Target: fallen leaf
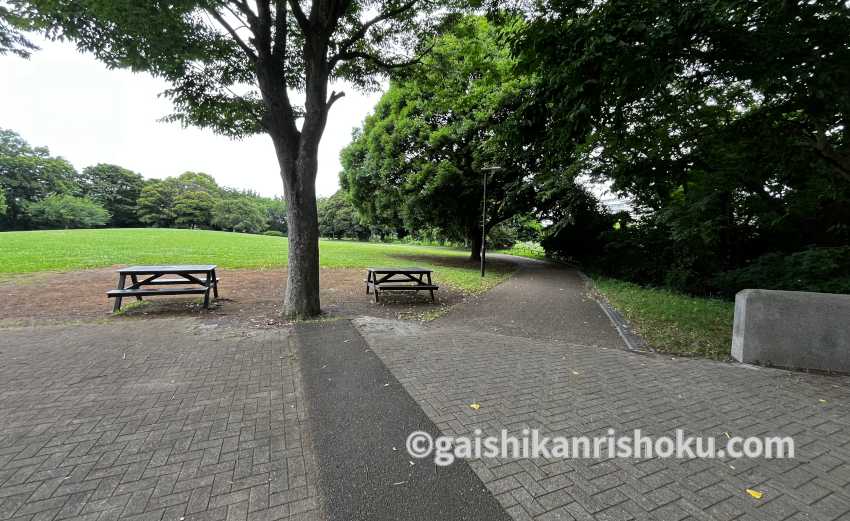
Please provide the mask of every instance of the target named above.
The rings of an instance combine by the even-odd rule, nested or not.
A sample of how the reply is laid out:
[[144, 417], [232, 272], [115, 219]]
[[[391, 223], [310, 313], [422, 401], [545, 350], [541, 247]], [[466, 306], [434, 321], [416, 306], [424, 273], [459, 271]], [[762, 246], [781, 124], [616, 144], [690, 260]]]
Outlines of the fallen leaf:
[[750, 496], [756, 499], [760, 499], [763, 497], [763, 493], [759, 491], [752, 489], [747, 488], [746, 491]]
[[827, 403], [827, 400], [823, 399], [819, 399], [819, 402], [822, 403]]
[[477, 411], [478, 410], [480, 409], [481, 405], [477, 403], [473, 403], [469, 405], [470, 408]]

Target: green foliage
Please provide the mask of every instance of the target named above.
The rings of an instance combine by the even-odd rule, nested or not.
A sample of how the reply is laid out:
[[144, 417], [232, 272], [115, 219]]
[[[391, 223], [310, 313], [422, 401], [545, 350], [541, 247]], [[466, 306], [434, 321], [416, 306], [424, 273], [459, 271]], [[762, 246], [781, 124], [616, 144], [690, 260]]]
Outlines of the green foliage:
[[90, 228], [103, 226], [107, 224], [110, 216], [106, 209], [89, 199], [65, 195], [51, 195], [39, 201], [28, 203], [26, 207], [26, 211], [32, 223], [39, 228]]
[[75, 182], [76, 172], [73, 166], [64, 159], [50, 156], [48, 149], [43, 147], [32, 147], [14, 131], [0, 129], [0, 188], [5, 194], [7, 209], [5, 214], [0, 214], [0, 229], [12, 229], [26, 227], [28, 223], [25, 208], [27, 204], [39, 201], [51, 195], [76, 193], [78, 187]]
[[759, 257], [747, 266], [716, 275], [712, 282], [719, 292], [730, 297], [740, 290], [750, 288], [792, 290], [850, 294], [850, 246], [832, 248], [814, 248], [789, 255], [777, 253], [772, 253]]
[[267, 227], [272, 230], [280, 232], [284, 237], [288, 231], [287, 220], [287, 205], [285, 200], [276, 197], [274, 198], [262, 198], [258, 200], [258, 204], [262, 207], [267, 217]]
[[276, 237], [285, 237], [285, 234], [280, 231], [276, 230], [269, 230], [261, 233], [263, 234], [261, 235]]
[[370, 229], [361, 225], [355, 209], [346, 193], [341, 190], [327, 198], [317, 199], [320, 236], [333, 239], [352, 238], [365, 241], [370, 235]]
[[212, 211], [212, 224], [221, 229], [234, 232], [257, 233], [264, 231], [267, 226], [267, 217], [263, 209], [252, 200], [244, 197], [227, 197], [216, 203]]
[[500, 143], [501, 127], [511, 106], [528, 80], [525, 76], [515, 74], [508, 50], [498, 39], [498, 29], [481, 17], [469, 16], [446, 28], [419, 67], [396, 77], [361, 129], [355, 132], [353, 142], [342, 153], [341, 186], [349, 193], [356, 208], [370, 225], [406, 229], [408, 233], [435, 226], [449, 239], [479, 240], [481, 223], [482, 181], [488, 165], [500, 165], [504, 169], [488, 174], [488, 229], [517, 214], [529, 211], [534, 205], [533, 175], [515, 155], [509, 157]]
[[174, 209], [175, 201], [179, 194], [179, 185], [172, 177], [164, 180], [150, 180], [145, 182], [138, 199], [138, 215], [141, 222], [152, 226], [165, 227], [172, 225], [175, 221]]
[[33, 50], [37, 50], [37, 47], [28, 40], [22, 32], [22, 29], [29, 29], [29, 26], [24, 19], [11, 11], [4, 5], [0, 5], [0, 56], [8, 54], [13, 54], [23, 58], [28, 58]]
[[209, 192], [197, 190], [189, 190], [187, 191], [182, 191], [175, 197], [173, 211], [175, 224], [179, 226], [185, 226], [190, 228], [205, 227], [211, 224], [214, 206], [217, 204], [213, 196]]
[[5, 193], [1, 187], [0, 190], [0, 217], [4, 216], [8, 208], [5, 198]]
[[82, 195], [96, 202], [105, 208], [111, 214], [110, 227], [125, 227], [137, 225], [139, 221], [137, 215], [137, 204], [144, 182], [141, 175], [116, 165], [104, 164], [99, 164], [94, 166], [86, 167], [78, 177], [78, 181]]
[[[634, 219], [619, 219], [619, 229], [563, 241], [558, 238], [561, 219], [556, 215], [547, 248], [633, 280], [699, 293], [716, 291], [715, 274], [733, 271], [766, 254], [790, 254], [814, 247], [850, 246], [850, 113], [850, 4], [837, 0], [813, 2], [679, 2], [671, 0], [608, 2], [546, 0], [539, 4], [544, 15], [505, 29], [520, 71], [536, 77], [516, 118], [523, 146], [545, 157], [544, 166], [556, 175], [548, 186], [561, 206], [578, 178], [610, 182], [615, 192], [631, 197], [637, 210]], [[591, 214], [567, 224], [595, 229], [591, 222], [605, 219]], [[811, 289], [823, 284], [810, 278]]]

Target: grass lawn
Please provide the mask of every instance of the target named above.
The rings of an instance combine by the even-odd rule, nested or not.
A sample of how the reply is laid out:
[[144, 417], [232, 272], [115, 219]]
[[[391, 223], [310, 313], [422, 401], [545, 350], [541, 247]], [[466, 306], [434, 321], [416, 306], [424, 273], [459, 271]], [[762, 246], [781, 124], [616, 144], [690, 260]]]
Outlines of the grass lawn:
[[[0, 276], [45, 271], [66, 271], [132, 264], [179, 264], [214, 263], [223, 268], [252, 268], [256, 269], [285, 267], [287, 259], [286, 238], [212, 231], [171, 229], [96, 229], [92, 230], [61, 230], [0, 233]], [[479, 274], [477, 262], [464, 262], [469, 252], [447, 248], [408, 245], [322, 240], [320, 244], [321, 266], [327, 268], [364, 268], [368, 266], [417, 266], [434, 269], [438, 284], [446, 283], [465, 292], [479, 292], [494, 286], [510, 274], [510, 269], [503, 265], [490, 270], [483, 281]]]
[[632, 324], [654, 350], [672, 353], [701, 356], [716, 359], [726, 359], [730, 354], [734, 308], [734, 303], [722, 300], [694, 297], [666, 290], [647, 288], [619, 280], [602, 277], [593, 277], [596, 287]]

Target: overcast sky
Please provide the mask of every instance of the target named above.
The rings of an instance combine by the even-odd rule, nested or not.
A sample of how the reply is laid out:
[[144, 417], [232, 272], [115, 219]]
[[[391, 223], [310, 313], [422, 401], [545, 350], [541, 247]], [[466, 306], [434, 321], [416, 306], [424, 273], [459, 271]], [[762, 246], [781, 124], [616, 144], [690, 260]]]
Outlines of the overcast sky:
[[[159, 118], [172, 112], [170, 101], [156, 96], [168, 85], [146, 74], [136, 74], [123, 70], [109, 70], [89, 55], [78, 53], [71, 43], [39, 42], [41, 49], [28, 60], [12, 56], [0, 56], [0, 127], [16, 131], [33, 146], [47, 146], [52, 154], [64, 157], [78, 169], [98, 163], [114, 163], [138, 172], [147, 178], [160, 178], [177, 175], [185, 171], [198, 171], [210, 174], [223, 186], [254, 190], [266, 196], [282, 195], [282, 185], [271, 141], [265, 134], [236, 142], [207, 130], [157, 122]], [[339, 152], [350, 140], [352, 129], [360, 125], [380, 96], [379, 92], [366, 95], [342, 86], [347, 95], [333, 105], [320, 149], [317, 188], [319, 195], [330, 195], [338, 189]]]

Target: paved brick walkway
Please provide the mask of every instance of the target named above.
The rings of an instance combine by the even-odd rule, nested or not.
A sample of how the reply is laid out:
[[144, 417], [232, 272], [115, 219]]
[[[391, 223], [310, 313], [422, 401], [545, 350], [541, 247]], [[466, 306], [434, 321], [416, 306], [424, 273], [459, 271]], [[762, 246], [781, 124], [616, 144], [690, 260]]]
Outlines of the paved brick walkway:
[[[503, 428], [517, 435], [526, 427], [539, 428], [544, 435], [604, 435], [609, 427], [621, 433], [640, 428], [647, 435], [669, 435], [678, 427], [693, 435], [714, 436], [722, 448], [727, 433], [733, 436], [794, 436], [797, 444], [796, 460], [485, 460], [472, 462], [473, 468], [514, 519], [611, 520], [615, 519], [700, 520], [819, 520], [850, 519], [850, 379], [811, 375], [706, 361], [629, 353], [611, 345], [607, 333], [582, 345], [556, 338], [554, 328], [583, 328], [593, 319], [595, 303], [577, 296], [584, 291], [575, 275], [563, 271], [563, 284], [552, 285], [555, 269], [521, 271], [512, 281], [514, 291], [493, 292], [456, 313], [427, 328], [365, 322], [359, 325], [371, 347], [443, 432], [449, 435], [471, 434], [477, 427], [494, 436]], [[534, 312], [533, 306], [559, 305], [566, 290], [573, 302], [549, 334], [536, 328], [526, 336], [516, 327], [493, 333], [498, 324], [515, 324], [512, 307], [518, 316]], [[765, 492], [761, 501], [746, 495], [747, 487]], [[484, 315], [486, 327], [479, 327], [474, 315]], [[522, 299], [523, 294], [539, 294], [539, 299]], [[471, 410], [469, 403], [481, 403], [481, 410]]]
[[318, 518], [314, 458], [302, 427], [303, 410], [297, 362], [282, 331], [242, 331], [204, 326], [201, 322], [186, 320], [127, 321], [120, 324], [0, 330], [0, 520], [29, 521], [130, 519], [140, 521], [264, 521]]

